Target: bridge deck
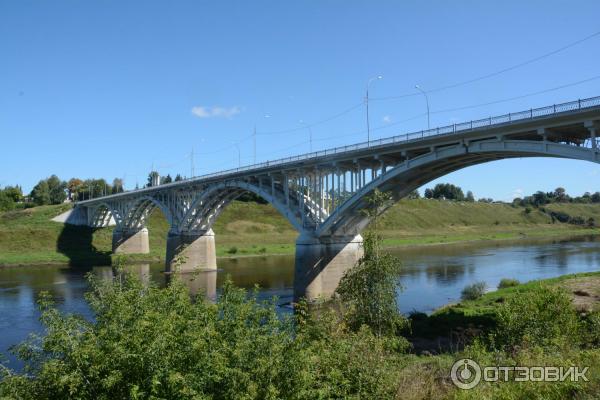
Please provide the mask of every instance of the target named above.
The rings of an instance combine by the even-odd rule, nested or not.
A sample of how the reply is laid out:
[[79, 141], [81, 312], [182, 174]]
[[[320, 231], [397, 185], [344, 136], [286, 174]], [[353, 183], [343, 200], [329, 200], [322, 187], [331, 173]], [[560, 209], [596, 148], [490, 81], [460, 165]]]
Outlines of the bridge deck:
[[[350, 161], [368, 166], [378, 164], [381, 158], [397, 162], [407, 158], [413, 158], [431, 150], [449, 145], [461, 140], [470, 141], [484, 140], [488, 137], [504, 136], [512, 139], [533, 140], [566, 141], [581, 146], [589, 135], [588, 129], [583, 126], [582, 120], [596, 121], [600, 119], [600, 96], [591, 98], [466, 122], [364, 142], [299, 155], [217, 172], [172, 183], [125, 192], [78, 202], [77, 204], [90, 205], [100, 200], [113, 199], [197, 184], [206, 184], [224, 179], [310, 169], [317, 167], [332, 167]], [[540, 130], [547, 128], [542, 135]]]

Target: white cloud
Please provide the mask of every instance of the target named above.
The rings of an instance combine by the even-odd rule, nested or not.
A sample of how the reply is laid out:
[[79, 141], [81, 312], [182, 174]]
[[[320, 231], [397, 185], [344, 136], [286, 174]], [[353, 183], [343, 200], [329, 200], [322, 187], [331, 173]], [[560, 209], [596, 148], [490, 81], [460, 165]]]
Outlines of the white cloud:
[[191, 109], [192, 114], [200, 118], [231, 118], [241, 112], [241, 108], [237, 106], [229, 107], [221, 107], [217, 106], [213, 107], [200, 106], [196, 106]]
[[392, 117], [389, 115], [385, 115], [382, 119], [383, 123], [388, 124], [392, 122]]

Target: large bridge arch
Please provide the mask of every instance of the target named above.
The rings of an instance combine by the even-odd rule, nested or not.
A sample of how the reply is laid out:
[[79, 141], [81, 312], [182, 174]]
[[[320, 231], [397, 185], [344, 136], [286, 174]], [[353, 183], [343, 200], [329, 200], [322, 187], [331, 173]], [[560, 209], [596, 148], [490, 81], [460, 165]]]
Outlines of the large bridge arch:
[[[480, 164], [503, 159], [530, 157], [550, 157], [588, 161], [600, 163], [600, 154], [584, 147], [549, 142], [533, 141], [519, 141], [501, 140], [460, 144], [442, 149], [432, 151], [398, 165], [380, 176], [355, 193], [348, 200], [338, 207], [318, 229], [315, 233], [316, 237], [327, 236], [352, 235], [359, 234], [369, 224], [369, 219], [361, 210], [369, 206], [366, 201], [367, 196], [371, 195], [376, 189], [385, 192], [391, 192], [394, 201], [398, 201], [419, 187], [449, 173]], [[384, 212], [393, 202], [378, 212]]]
[[[210, 230], [220, 215], [230, 203], [245, 193], [249, 192], [259, 196], [276, 209], [296, 230], [300, 232], [304, 229], [300, 214], [286, 203], [283, 191], [280, 186], [270, 185], [268, 187], [247, 182], [240, 180], [233, 180], [210, 185], [195, 199], [181, 220], [178, 227], [180, 232], [206, 231]], [[305, 206], [304, 212], [310, 212], [309, 206]], [[297, 194], [293, 194], [292, 198], [296, 199]]]

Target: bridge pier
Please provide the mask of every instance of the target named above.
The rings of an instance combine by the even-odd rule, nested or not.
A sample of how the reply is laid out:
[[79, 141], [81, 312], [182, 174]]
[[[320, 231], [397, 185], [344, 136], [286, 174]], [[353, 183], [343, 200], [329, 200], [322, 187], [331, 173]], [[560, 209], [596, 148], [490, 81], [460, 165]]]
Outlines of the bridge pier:
[[169, 232], [167, 238], [166, 263], [166, 271], [171, 272], [190, 272], [200, 270], [217, 270], [214, 233], [211, 228], [209, 231], [198, 233], [189, 233]]
[[341, 236], [317, 238], [303, 232], [296, 241], [295, 269], [294, 284], [294, 297], [296, 301], [303, 297], [310, 301], [320, 298], [326, 299], [332, 297], [341, 279], [347, 270], [355, 266], [364, 253], [363, 248], [363, 239], [361, 235], [351, 236]]
[[148, 231], [145, 227], [140, 229], [116, 229], [113, 231], [112, 242], [112, 252], [118, 254], [145, 254], [149, 253], [149, 248]]

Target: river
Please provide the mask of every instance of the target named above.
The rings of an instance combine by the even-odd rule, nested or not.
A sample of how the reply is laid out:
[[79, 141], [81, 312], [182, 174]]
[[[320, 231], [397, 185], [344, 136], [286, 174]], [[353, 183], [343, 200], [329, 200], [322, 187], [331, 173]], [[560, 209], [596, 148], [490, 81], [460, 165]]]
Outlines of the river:
[[[459, 300], [462, 289], [470, 283], [484, 281], [492, 291], [502, 278], [516, 278], [522, 282], [567, 274], [600, 270], [600, 237], [575, 237], [577, 238], [485, 242], [392, 249], [388, 250], [402, 260], [402, 270], [399, 277], [404, 289], [398, 296], [401, 311], [405, 314], [414, 310], [428, 313], [441, 306]], [[0, 354], [6, 355], [9, 347], [24, 340], [30, 332], [40, 332], [36, 299], [40, 291], [49, 291], [63, 311], [80, 313], [89, 316], [91, 312], [84, 301], [84, 294], [88, 288], [85, 276], [90, 271], [101, 276], [110, 277], [113, 270], [109, 267], [76, 268], [64, 266], [22, 266], [0, 268]], [[187, 283], [192, 292], [204, 291], [210, 297], [218, 296], [219, 290], [228, 275], [237, 286], [249, 288], [259, 285], [261, 299], [276, 296], [283, 312], [287, 311], [292, 300], [294, 260], [293, 256], [270, 256], [266, 257], [231, 259], [219, 259], [219, 271], [202, 273], [189, 276]], [[126, 267], [144, 279], [154, 281], [161, 285], [167, 284], [162, 264], [144, 264]]]

